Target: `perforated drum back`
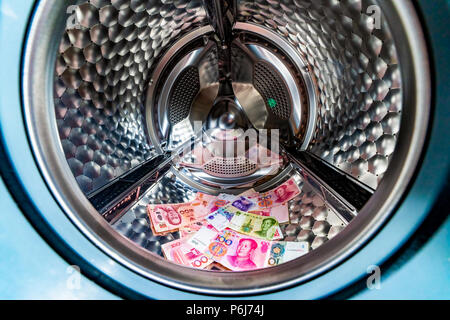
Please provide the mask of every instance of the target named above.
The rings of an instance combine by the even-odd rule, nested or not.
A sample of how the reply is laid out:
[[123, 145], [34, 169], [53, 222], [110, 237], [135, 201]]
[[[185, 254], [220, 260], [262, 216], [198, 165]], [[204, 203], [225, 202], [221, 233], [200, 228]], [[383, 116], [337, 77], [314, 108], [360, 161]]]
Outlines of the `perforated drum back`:
[[187, 118], [190, 112], [191, 106], [194, 99], [200, 89], [200, 81], [197, 67], [191, 66], [183, 70], [178, 77], [174, 85], [170, 94], [169, 115], [170, 123], [174, 125]]
[[249, 175], [253, 173], [258, 169], [257, 164], [253, 163], [248, 159], [244, 157], [228, 158], [215, 157], [204, 165], [204, 171], [208, 173], [213, 176], [224, 177], [240, 177]]
[[255, 64], [254, 71], [254, 83], [255, 87], [264, 99], [268, 110], [283, 120], [289, 119], [291, 112], [291, 104], [286, 85], [278, 73], [267, 62], [260, 61]]

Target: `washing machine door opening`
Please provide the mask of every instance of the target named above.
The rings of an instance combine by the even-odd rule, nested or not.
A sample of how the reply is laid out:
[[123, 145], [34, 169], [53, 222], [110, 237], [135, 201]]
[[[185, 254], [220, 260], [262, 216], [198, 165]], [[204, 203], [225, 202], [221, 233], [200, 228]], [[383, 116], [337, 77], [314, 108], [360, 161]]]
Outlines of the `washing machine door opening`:
[[[430, 107], [430, 85], [428, 59], [421, 29], [413, 7], [409, 2], [361, 1], [320, 3], [307, 0], [283, 3], [259, 1], [68, 1], [42, 0], [36, 6], [24, 51], [23, 90], [24, 113], [34, 154], [48, 186], [69, 218], [93, 243], [119, 262], [142, 276], [180, 289], [210, 294], [253, 294], [283, 288], [306, 281], [325, 272], [361, 248], [389, 217], [411, 181], [424, 143]], [[183, 250], [172, 252], [169, 244], [186, 245], [204, 225], [203, 217], [177, 227], [179, 216], [170, 217], [171, 212], [203, 203], [209, 215], [217, 201], [232, 206], [232, 196], [245, 195], [255, 207], [240, 209], [258, 217], [278, 216], [277, 227], [264, 252], [273, 244], [303, 248], [296, 258], [274, 266], [252, 263], [253, 268], [209, 258], [207, 268], [192, 265]], [[241, 233], [261, 241], [266, 239], [242, 225]]]

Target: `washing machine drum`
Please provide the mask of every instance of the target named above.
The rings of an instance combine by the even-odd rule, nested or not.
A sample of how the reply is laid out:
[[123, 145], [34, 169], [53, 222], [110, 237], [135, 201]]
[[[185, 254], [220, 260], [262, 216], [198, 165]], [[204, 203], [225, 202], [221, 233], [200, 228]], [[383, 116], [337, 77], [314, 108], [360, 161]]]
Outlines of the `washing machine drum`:
[[[326, 272], [363, 246], [387, 219], [405, 191], [418, 162], [428, 124], [430, 83], [426, 49], [414, 8], [406, 1], [323, 1], [301, 0], [278, 1], [90, 0], [69, 1], [41, 0], [36, 6], [25, 48], [23, 88], [26, 121], [33, 150], [44, 177], [60, 205], [85, 236], [110, 256], [142, 277], [176, 288], [202, 293], [239, 294], [261, 293], [303, 283]], [[255, 214], [271, 215], [271, 207], [261, 210], [272, 190], [291, 186], [293, 195], [279, 206], [286, 210], [287, 218], [280, 221], [278, 241], [305, 250], [294, 259], [281, 264], [249, 271], [244, 269], [230, 271], [226, 264], [213, 263], [206, 269], [189, 267], [182, 258], [168, 256], [166, 243], [185, 243], [197, 233], [180, 228], [158, 228], [150, 213], [159, 205], [186, 203], [203, 199], [227, 199], [226, 195], [257, 194], [264, 203]], [[263, 154], [269, 161], [259, 161]]]

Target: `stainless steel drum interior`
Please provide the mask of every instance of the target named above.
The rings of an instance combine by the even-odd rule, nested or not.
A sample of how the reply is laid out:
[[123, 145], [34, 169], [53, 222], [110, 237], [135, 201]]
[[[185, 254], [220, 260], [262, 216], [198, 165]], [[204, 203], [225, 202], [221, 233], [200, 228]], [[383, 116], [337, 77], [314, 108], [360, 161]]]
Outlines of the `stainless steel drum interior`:
[[[265, 292], [305, 281], [326, 271], [360, 248], [389, 216], [407, 187], [418, 162], [428, 123], [430, 84], [425, 42], [412, 4], [408, 1], [331, 0], [241, 1], [236, 2], [233, 46], [231, 50], [233, 89], [254, 128], [263, 129], [268, 126], [281, 129], [283, 165], [277, 172], [269, 172], [238, 162], [213, 164], [203, 171], [178, 166], [180, 150], [195, 140], [194, 121], [208, 122], [207, 115], [219, 89], [218, 54], [211, 41], [215, 34], [202, 1], [164, 0], [113, 0], [69, 1], [41, 0], [36, 8], [25, 50], [23, 77], [24, 110], [31, 143], [48, 186], [67, 215], [89, 239], [112, 257], [144, 277], [181, 289], [211, 294], [247, 294]], [[176, 232], [167, 236], [153, 236], [146, 212], [146, 204], [189, 201], [199, 191], [215, 194], [222, 190], [237, 194], [249, 185], [262, 192], [295, 176], [302, 193], [289, 203], [290, 223], [282, 228], [287, 241], [308, 241], [312, 250], [300, 259], [272, 268], [235, 274], [218, 270], [206, 271], [193, 270], [170, 263], [161, 258], [161, 244], [179, 237]], [[66, 27], [71, 5], [76, 5], [77, 28]], [[273, 110], [265, 107], [268, 96], [277, 96], [279, 103]], [[220, 174], [224, 166], [241, 177], [232, 179]]]

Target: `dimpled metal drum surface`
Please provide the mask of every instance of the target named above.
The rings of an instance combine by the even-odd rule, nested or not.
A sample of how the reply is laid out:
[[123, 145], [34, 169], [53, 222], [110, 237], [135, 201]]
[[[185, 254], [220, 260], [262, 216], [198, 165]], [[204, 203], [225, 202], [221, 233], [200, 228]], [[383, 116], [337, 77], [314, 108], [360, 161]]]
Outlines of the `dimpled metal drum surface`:
[[78, 5], [76, 12], [79, 28], [67, 29], [62, 37], [56, 62], [54, 89], [56, 119], [62, 146], [69, 165], [81, 189], [86, 193], [92, 192], [147, 159], [155, 155], [154, 148], [149, 143], [144, 130], [143, 107], [144, 93], [150, 79], [151, 71], [164, 51], [177, 39], [187, 32], [204, 24], [205, 14], [200, 1], [177, 1], [163, 0], [159, 1], [131, 0], [92, 0], [71, 2]]
[[[56, 65], [54, 89], [56, 117], [62, 146], [70, 167], [82, 190], [88, 194], [155, 154], [145, 134], [143, 115], [144, 92], [152, 71], [162, 54], [176, 40], [189, 31], [207, 24], [201, 1], [98, 0], [94, 1], [78, 1], [77, 17], [81, 28], [66, 30], [60, 44]], [[319, 96], [319, 112], [315, 136], [310, 146], [310, 151], [369, 186], [375, 189], [386, 171], [396, 144], [402, 108], [402, 83], [395, 49], [389, 28], [381, 12], [380, 29], [375, 26], [370, 7], [377, 1], [357, 0], [336, 1], [290, 0], [286, 1], [238, 0], [238, 20], [265, 26], [280, 35], [292, 44], [310, 65], [310, 72], [315, 75]]]
[[153, 235], [147, 213], [147, 204], [179, 203], [187, 202], [195, 198], [195, 192], [189, 187], [178, 180], [173, 175], [169, 173], [147, 192], [144, 197], [112, 226], [123, 235], [139, 245], [158, 255], [162, 255], [160, 245], [173, 240], [179, 238], [178, 232], [162, 236]]
[[240, 21], [262, 25], [276, 32], [289, 41], [308, 62], [316, 78], [319, 92], [319, 113], [316, 133], [309, 149], [318, 156], [369, 186], [376, 189], [387, 168], [396, 144], [396, 136], [399, 130], [402, 107], [402, 82], [397, 58], [397, 54], [389, 28], [380, 10], [380, 29], [372, 18], [374, 8], [379, 10], [383, 6], [371, 7], [378, 1], [356, 0], [337, 1], [333, 0], [257, 0], [253, 1], [241, 0], [238, 9]]
[[[135, 243], [154, 253], [162, 256], [161, 248], [161, 244], [171, 241], [180, 237], [178, 232], [162, 236], [153, 235], [147, 213], [147, 204], [174, 203], [180, 203], [189, 201], [195, 198], [196, 191], [178, 179], [170, 172], [163, 178], [145, 194], [143, 198], [118, 220], [112, 227]], [[339, 218], [332, 208], [328, 206], [320, 195], [309, 184], [305, 182], [297, 175], [299, 186], [302, 192], [295, 198], [288, 203], [290, 215], [290, 223], [281, 225], [285, 241], [307, 241], [311, 249], [315, 249], [339, 233], [345, 226], [344, 222]]]

